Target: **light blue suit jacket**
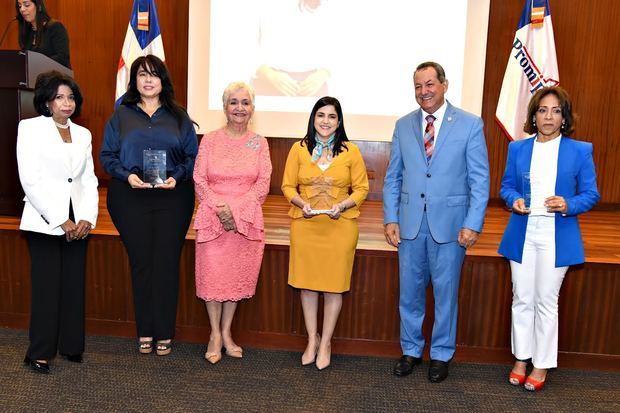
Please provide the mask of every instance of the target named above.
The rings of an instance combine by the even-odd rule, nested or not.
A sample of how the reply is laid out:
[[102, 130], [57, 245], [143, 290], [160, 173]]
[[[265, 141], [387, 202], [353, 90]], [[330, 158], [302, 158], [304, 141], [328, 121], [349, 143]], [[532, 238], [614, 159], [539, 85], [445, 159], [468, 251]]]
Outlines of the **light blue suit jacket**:
[[[555, 213], [555, 237], [556, 253], [555, 266], [559, 267], [577, 264], [584, 262], [584, 252], [579, 224], [576, 215], [588, 211], [593, 207], [600, 197], [597, 187], [595, 169], [592, 156], [592, 144], [575, 140], [562, 136], [559, 148], [555, 194], [564, 197], [568, 207], [567, 214]], [[500, 194], [510, 208], [518, 198], [523, 198], [521, 178], [525, 172], [529, 172], [535, 138], [531, 138], [513, 142], [509, 144], [508, 157]], [[528, 215], [523, 215], [512, 213], [498, 251], [502, 255], [511, 260], [521, 263], [528, 219]]]
[[423, 216], [425, 205], [429, 229], [434, 240], [439, 243], [453, 242], [457, 240], [459, 231], [463, 227], [479, 232], [482, 228], [489, 195], [489, 168], [486, 143], [483, 132], [483, 123], [480, 118], [453, 106], [448, 102], [430, 163], [426, 161], [422, 132], [422, 110], [418, 109], [399, 119], [396, 123], [392, 141], [390, 162], [385, 176], [383, 192], [384, 223], [398, 223], [400, 228], [400, 237], [406, 239], [413, 239], [417, 237]]

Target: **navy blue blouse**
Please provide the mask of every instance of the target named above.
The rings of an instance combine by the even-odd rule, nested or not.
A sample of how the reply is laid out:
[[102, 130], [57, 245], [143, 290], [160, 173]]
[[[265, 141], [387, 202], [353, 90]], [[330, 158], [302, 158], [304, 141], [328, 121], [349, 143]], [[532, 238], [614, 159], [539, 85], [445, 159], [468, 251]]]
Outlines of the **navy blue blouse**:
[[129, 175], [136, 173], [142, 180], [143, 160], [143, 151], [148, 149], [157, 150], [166, 150], [167, 164], [167, 176], [172, 177], [178, 182], [192, 179], [194, 164], [198, 149], [198, 144], [194, 126], [188, 116], [184, 119], [180, 129], [175, 117], [166, 109], [162, 105], [151, 117], [136, 105], [121, 105], [115, 111], [106, 126], [100, 157], [104, 170], [113, 177], [126, 182]]

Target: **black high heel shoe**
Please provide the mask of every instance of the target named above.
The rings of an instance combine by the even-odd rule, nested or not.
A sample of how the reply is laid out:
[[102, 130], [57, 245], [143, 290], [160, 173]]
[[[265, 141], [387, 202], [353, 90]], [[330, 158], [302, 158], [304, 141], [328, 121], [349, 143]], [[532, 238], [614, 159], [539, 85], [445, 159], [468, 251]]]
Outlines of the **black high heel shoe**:
[[38, 373], [46, 374], [50, 374], [50, 370], [49, 365], [47, 361], [40, 361], [34, 360], [27, 356], [25, 356], [24, 360], [24, 364], [29, 365], [32, 370]]

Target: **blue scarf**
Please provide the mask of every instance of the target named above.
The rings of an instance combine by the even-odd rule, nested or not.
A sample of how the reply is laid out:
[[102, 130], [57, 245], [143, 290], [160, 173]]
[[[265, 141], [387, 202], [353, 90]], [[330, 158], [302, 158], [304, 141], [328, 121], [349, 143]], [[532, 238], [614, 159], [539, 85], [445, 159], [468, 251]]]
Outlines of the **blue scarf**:
[[327, 161], [331, 162], [333, 158], [333, 149], [335, 138], [335, 133], [328, 138], [327, 143], [323, 143], [320, 139], [317, 133], [314, 138], [316, 143], [312, 153], [312, 162], [316, 163], [321, 156], [324, 150], [328, 150], [327, 155]]

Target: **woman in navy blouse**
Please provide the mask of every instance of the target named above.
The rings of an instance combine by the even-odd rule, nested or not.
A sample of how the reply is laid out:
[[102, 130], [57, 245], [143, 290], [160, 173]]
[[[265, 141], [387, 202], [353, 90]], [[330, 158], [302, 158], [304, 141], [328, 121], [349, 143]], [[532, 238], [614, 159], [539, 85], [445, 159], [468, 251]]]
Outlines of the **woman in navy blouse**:
[[[192, 180], [193, 169], [198, 146], [193, 123], [184, 109], [175, 102], [173, 88], [167, 68], [160, 59], [153, 55], [137, 58], [131, 66], [128, 89], [121, 104], [106, 125], [100, 160], [106, 172], [112, 176], [108, 186], [107, 203], [108, 210], [126, 248], [130, 260], [137, 331], [140, 354], [152, 353], [155, 340], [157, 354], [162, 356], [171, 353], [171, 342], [174, 335], [178, 294], [179, 264], [181, 251], [194, 209], [194, 194]], [[146, 150], [165, 151], [165, 174], [157, 184], [147, 183], [144, 174], [144, 154]]]

